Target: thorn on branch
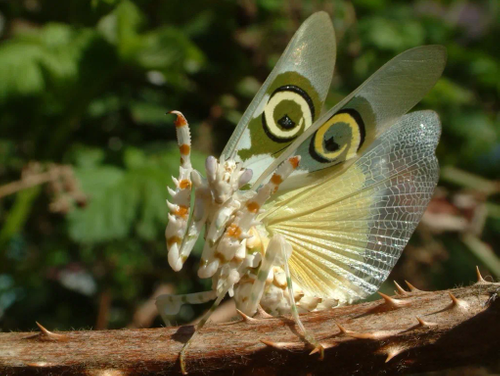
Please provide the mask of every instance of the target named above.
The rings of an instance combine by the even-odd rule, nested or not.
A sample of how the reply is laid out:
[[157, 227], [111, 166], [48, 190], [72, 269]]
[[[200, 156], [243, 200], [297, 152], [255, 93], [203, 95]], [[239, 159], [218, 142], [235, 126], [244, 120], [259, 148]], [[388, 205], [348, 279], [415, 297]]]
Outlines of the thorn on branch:
[[419, 317], [417, 315], [416, 318], [418, 322], [417, 327], [422, 327], [427, 328], [438, 325], [437, 323], [429, 322], [425, 321]]
[[36, 323], [39, 328], [41, 332], [41, 333], [35, 335], [27, 338], [28, 339], [37, 339], [43, 341], [54, 341], [65, 342], [69, 340], [69, 336], [65, 335], [54, 333], [50, 331], [40, 324], [40, 323], [36, 322]]
[[255, 319], [247, 315], [238, 309], [236, 309], [236, 312], [242, 317], [242, 321], [247, 322], [245, 323], [253, 324], [261, 320]]
[[318, 345], [308, 354], [311, 355], [312, 355], [319, 352], [320, 354], [320, 360], [323, 360], [324, 358], [324, 353], [325, 347], [322, 345]]
[[270, 347], [281, 350], [286, 349], [290, 349], [296, 346], [297, 346], [298, 342], [297, 343], [293, 342], [275, 342], [267, 340], [261, 340], [261, 342]]
[[480, 284], [484, 284], [488, 283], [482, 276], [478, 266], [476, 266], [477, 281], [476, 283]]
[[397, 300], [387, 295], [380, 292], [377, 293], [382, 297], [384, 301], [384, 305], [381, 307], [385, 307], [387, 309], [393, 309], [400, 308], [406, 306], [410, 304], [410, 302], [406, 300]]
[[447, 308], [448, 309], [456, 309], [467, 310], [469, 307], [466, 301], [457, 298], [450, 292], [449, 291], [449, 295], [452, 301], [450, 304]]
[[369, 339], [374, 340], [386, 338], [397, 333], [399, 331], [389, 331], [379, 330], [381, 331], [362, 333], [349, 330], [337, 323], [337, 325], [340, 330], [342, 334], [355, 338], [360, 339]]
[[393, 281], [396, 287], [397, 291], [395, 291], [396, 294], [401, 295], [408, 295], [408, 292], [401, 287], [396, 281]]
[[406, 350], [406, 348], [399, 346], [391, 346], [393, 347], [389, 347], [385, 352], [387, 355], [387, 359], [386, 357], [385, 363], [387, 363], [395, 357], [400, 354]]
[[275, 317], [266, 312], [259, 304], [257, 308], [258, 315], [263, 319], [274, 318], [276, 318]]
[[410, 290], [410, 292], [427, 292], [422, 290], [421, 290], [417, 288], [409, 282], [405, 280], [405, 282]]

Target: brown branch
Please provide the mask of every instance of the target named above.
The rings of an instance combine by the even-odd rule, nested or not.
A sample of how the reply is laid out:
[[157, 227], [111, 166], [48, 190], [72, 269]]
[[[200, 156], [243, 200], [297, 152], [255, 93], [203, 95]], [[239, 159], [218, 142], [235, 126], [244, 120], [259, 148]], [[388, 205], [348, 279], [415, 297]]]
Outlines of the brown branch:
[[[29, 162], [23, 169], [21, 179], [4, 185], [0, 185], [0, 199], [4, 197], [35, 186], [48, 183], [53, 199], [50, 205], [50, 210], [53, 212], [67, 213], [70, 209], [70, 204], [73, 200], [78, 206], [85, 206], [87, 199], [85, 195], [82, 191], [79, 183], [74, 175], [73, 166], [50, 164], [44, 168], [39, 162]], [[46, 171], [41, 170], [46, 169]]]
[[26, 177], [25, 177], [20, 180], [16, 181], [0, 186], [0, 198], [16, 193], [22, 190], [30, 188], [34, 186], [43, 184], [49, 182], [58, 178], [58, 175], [54, 176], [54, 174], [52, 171], [48, 171]]
[[[302, 315], [302, 319], [305, 325], [326, 348], [324, 361], [318, 360], [318, 355], [308, 355], [310, 348], [300, 341], [294, 326], [289, 320], [281, 318], [245, 320], [207, 326], [195, 340], [187, 353], [186, 362], [190, 375], [307, 375], [350, 375], [401, 374], [431, 371], [464, 365], [484, 365], [490, 362], [498, 362], [500, 343], [500, 283], [491, 283], [481, 280], [473, 286], [438, 292], [423, 292], [412, 288], [410, 293], [400, 290], [395, 299], [384, 296], [382, 300]], [[38, 374], [135, 375], [179, 374], [178, 355], [182, 345], [192, 333], [192, 327], [172, 327], [168, 328], [101, 331], [79, 331], [52, 333], [43, 328], [40, 333], [0, 333], [0, 375]], [[273, 341], [270, 346], [262, 344], [261, 340]]]

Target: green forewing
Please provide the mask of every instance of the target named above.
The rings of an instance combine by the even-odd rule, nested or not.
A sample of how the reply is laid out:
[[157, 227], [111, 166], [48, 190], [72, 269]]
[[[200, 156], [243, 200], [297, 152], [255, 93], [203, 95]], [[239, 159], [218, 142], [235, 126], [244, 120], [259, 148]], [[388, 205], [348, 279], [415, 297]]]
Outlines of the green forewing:
[[328, 13], [320, 12], [314, 14], [305, 21], [296, 33], [271, 73], [243, 115], [222, 154], [222, 158], [234, 160], [253, 170], [253, 182], [267, 166], [316, 121], [320, 115], [324, 101], [328, 92], [334, 70], [336, 49], [334, 31]]

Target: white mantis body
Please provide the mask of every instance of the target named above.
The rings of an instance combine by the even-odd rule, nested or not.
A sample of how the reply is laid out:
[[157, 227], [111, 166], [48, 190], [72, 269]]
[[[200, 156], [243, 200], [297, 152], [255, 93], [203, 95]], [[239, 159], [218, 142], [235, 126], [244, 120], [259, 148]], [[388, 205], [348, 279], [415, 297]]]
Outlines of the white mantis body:
[[[291, 307], [296, 314], [299, 306], [302, 311], [330, 308], [338, 303], [334, 298], [323, 302], [321, 298], [307, 298], [297, 287], [294, 295], [286, 260], [291, 255], [292, 249], [283, 236], [276, 234], [269, 239], [268, 234], [256, 219], [261, 212], [261, 208], [279, 186], [299, 166], [300, 156], [291, 157], [281, 164], [269, 181], [256, 191], [238, 191], [252, 178], [252, 171], [232, 161], [219, 161], [209, 156], [206, 161], [206, 181], [191, 165], [189, 151], [191, 147], [189, 126], [185, 118], [180, 112], [172, 111], [177, 117], [176, 124], [179, 149], [181, 153], [181, 164], [179, 178], [174, 180], [176, 190], [170, 190], [171, 202], [167, 201], [170, 212], [168, 225], [165, 232], [168, 249], [170, 266], [176, 271], [180, 270], [195, 244], [203, 226], [208, 228], [198, 274], [201, 278], [213, 278], [213, 290], [193, 294], [160, 296], [156, 301], [159, 311], [167, 322], [165, 315], [177, 314], [183, 303], [195, 304], [217, 299], [206, 316], [198, 325], [200, 329], [227, 293], [235, 297], [239, 311], [253, 317], [260, 302], [264, 304], [264, 308], [275, 314], [289, 312]], [[194, 186], [195, 202], [191, 223], [189, 225], [190, 203], [192, 186]]]

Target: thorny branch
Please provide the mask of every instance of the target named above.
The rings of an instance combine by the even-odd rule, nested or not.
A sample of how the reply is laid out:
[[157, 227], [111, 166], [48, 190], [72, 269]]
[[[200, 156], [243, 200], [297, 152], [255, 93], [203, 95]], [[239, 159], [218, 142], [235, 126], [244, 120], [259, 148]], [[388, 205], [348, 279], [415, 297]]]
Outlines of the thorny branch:
[[[405, 374], [436, 370], [464, 365], [482, 365], [498, 361], [500, 344], [500, 283], [485, 282], [479, 274], [479, 281], [472, 286], [437, 292], [423, 292], [409, 285], [410, 291], [406, 291], [397, 285], [396, 295], [392, 298], [382, 294], [382, 300], [313, 313], [301, 316], [305, 325], [326, 348], [324, 361], [320, 361], [317, 354], [309, 355], [310, 350], [298, 337], [293, 324], [286, 318], [246, 318], [228, 323], [207, 326], [195, 340], [186, 357], [188, 370], [191, 375], [327, 375], [348, 375]], [[53, 333], [40, 326], [40, 333], [0, 333], [0, 375], [46, 375], [53, 374], [76, 375], [151, 375], [179, 373], [178, 354], [182, 345], [191, 335], [193, 327], [179, 327], [101, 331], [77, 331]]]

